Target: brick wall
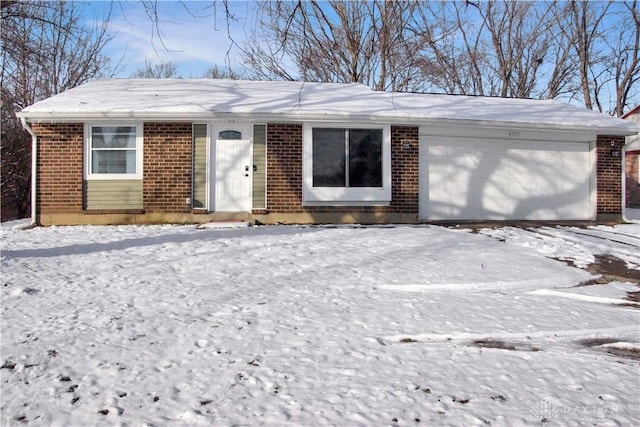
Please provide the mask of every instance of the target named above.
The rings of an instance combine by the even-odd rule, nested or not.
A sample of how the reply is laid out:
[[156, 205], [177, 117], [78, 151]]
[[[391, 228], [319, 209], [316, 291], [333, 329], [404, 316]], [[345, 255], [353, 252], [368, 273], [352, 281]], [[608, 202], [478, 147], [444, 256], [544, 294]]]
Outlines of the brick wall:
[[266, 146], [267, 158], [267, 210], [280, 213], [302, 213], [302, 208], [301, 204], [302, 198], [302, 124], [267, 124], [267, 142]]
[[[625, 143], [625, 137], [614, 136], [598, 135], [597, 141], [597, 215], [619, 215], [623, 212], [621, 210], [622, 198], [622, 149]], [[612, 154], [617, 152], [617, 156]]]
[[392, 183], [392, 195], [391, 210], [395, 212], [404, 213], [417, 213], [419, 208], [419, 127], [403, 127], [393, 126], [391, 130]]
[[37, 158], [37, 212], [41, 214], [78, 212], [82, 212], [83, 178], [83, 144], [84, 134], [82, 123], [59, 123], [57, 124], [33, 124], [32, 128], [38, 137]]
[[145, 123], [143, 150], [144, 159], [143, 182], [143, 205], [146, 212], [190, 212], [191, 209], [186, 200], [191, 197], [192, 163], [192, 123], [177, 123]]
[[[337, 212], [406, 213], [418, 213], [418, 160], [418, 127], [391, 127], [392, 187], [392, 201], [388, 207], [302, 207], [302, 124], [268, 124], [267, 129], [267, 211], [274, 213], [325, 213]], [[186, 200], [191, 197], [192, 141], [191, 123], [144, 123], [144, 209], [149, 212], [191, 212]], [[32, 124], [34, 131], [38, 136], [38, 163], [37, 208], [39, 213], [82, 213], [83, 163], [83, 123], [61, 123], [57, 124]], [[624, 137], [610, 136], [597, 136], [597, 215], [621, 215], [622, 188], [621, 175], [623, 158], [621, 151], [625, 141]]]
[[626, 152], [625, 159], [626, 191], [626, 207], [633, 208], [640, 208], [640, 193], [639, 170], [638, 172], [640, 157], [640, 151]]
[[414, 214], [418, 212], [418, 183], [419, 145], [417, 127], [399, 127], [395, 126], [391, 128], [392, 200], [389, 207], [374, 207], [360, 206], [338, 207], [327, 206], [319, 207], [302, 207], [302, 124], [268, 124], [267, 131], [267, 210], [272, 213], [339, 213], [348, 212], [393, 213], [407, 213]]

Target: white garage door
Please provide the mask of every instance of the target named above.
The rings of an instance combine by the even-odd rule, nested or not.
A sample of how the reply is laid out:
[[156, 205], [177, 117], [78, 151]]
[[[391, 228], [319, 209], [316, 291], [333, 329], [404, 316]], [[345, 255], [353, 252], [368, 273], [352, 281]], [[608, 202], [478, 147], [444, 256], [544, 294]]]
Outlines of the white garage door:
[[592, 144], [585, 142], [544, 141], [432, 136], [420, 135], [420, 218], [427, 220], [589, 220], [595, 219], [595, 205], [591, 170], [593, 166]]

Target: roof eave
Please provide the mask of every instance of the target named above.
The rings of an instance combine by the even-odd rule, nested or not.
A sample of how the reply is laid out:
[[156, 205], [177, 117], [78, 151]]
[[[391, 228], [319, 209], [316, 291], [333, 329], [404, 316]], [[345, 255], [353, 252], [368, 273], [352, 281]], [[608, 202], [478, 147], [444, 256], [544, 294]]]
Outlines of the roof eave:
[[369, 122], [390, 124], [419, 126], [438, 123], [454, 126], [467, 126], [494, 127], [516, 129], [539, 130], [543, 129], [576, 132], [588, 132], [601, 135], [622, 136], [631, 136], [640, 132], [640, 125], [629, 124], [628, 126], [590, 126], [549, 123], [535, 123], [512, 121], [473, 120], [430, 117], [418, 117], [394, 115], [324, 113], [323, 114], [298, 112], [282, 113], [238, 112], [219, 112], [211, 111], [189, 112], [150, 112], [140, 111], [118, 112], [32, 112], [24, 111], [17, 113], [18, 118], [23, 118], [31, 123], [94, 121], [110, 120], [181, 121], [195, 122], [200, 121], [211, 121], [229, 119], [257, 122], [357, 122], [364, 123]]

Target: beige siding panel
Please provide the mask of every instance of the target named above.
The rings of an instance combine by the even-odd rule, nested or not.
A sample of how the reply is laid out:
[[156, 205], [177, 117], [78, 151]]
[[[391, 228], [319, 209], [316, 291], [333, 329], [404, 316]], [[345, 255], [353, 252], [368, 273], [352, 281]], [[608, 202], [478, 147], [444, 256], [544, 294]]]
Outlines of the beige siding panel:
[[85, 209], [90, 210], [104, 210], [139, 209], [143, 209], [143, 180], [90, 180], [84, 182], [84, 193]]
[[254, 125], [253, 138], [253, 163], [254, 167], [253, 182], [253, 209], [266, 209], [266, 125]]
[[193, 208], [197, 208], [199, 209], [207, 207], [206, 199], [207, 179], [207, 124], [195, 124], [193, 127], [193, 145], [194, 149], [193, 162]]

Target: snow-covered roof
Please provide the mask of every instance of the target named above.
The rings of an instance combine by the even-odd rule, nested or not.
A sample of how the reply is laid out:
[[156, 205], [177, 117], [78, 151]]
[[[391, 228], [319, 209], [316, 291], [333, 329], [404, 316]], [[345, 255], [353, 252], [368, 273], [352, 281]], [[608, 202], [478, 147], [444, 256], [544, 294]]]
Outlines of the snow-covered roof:
[[565, 129], [621, 135], [633, 134], [640, 129], [636, 124], [554, 100], [540, 100], [374, 91], [361, 84], [195, 79], [110, 79], [91, 82], [34, 104], [24, 109], [19, 115], [30, 121], [56, 121], [60, 120], [119, 119], [198, 120], [222, 118], [250, 118], [255, 120], [306, 121], [337, 120], [390, 122], [416, 125], [447, 121], [469, 121], [494, 125]]

